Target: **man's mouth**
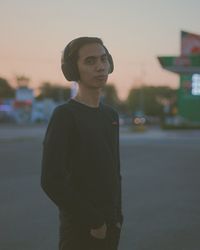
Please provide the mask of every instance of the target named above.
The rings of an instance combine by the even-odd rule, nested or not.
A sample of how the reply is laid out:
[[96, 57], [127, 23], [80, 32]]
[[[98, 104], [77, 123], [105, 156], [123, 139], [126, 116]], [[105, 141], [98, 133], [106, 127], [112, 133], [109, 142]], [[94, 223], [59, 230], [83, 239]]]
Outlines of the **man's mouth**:
[[96, 79], [101, 80], [106, 80], [108, 76], [106, 75], [99, 75], [95, 77]]

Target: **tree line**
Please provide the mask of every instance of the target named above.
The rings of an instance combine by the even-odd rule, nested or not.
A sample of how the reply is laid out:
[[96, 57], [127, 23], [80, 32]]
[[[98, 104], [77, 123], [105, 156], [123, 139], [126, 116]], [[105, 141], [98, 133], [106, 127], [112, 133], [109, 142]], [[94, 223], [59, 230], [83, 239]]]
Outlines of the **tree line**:
[[[173, 115], [177, 105], [176, 101], [177, 97], [177, 89], [173, 89], [167, 86], [148, 86], [134, 87], [130, 90], [126, 100], [123, 101], [119, 99], [118, 95], [117, 90], [114, 84], [108, 83], [104, 88], [102, 98], [105, 103], [112, 106], [116, 109], [121, 113], [125, 113], [130, 115], [134, 112], [141, 111], [145, 114], [149, 116], [157, 116], [162, 117], [167, 110], [168, 114]], [[37, 95], [35, 96], [36, 100], [41, 100], [46, 98], [50, 98], [56, 101], [67, 100], [70, 96], [70, 88], [48, 82], [43, 82], [40, 87]], [[4, 78], [0, 78], [0, 99], [9, 98], [14, 98], [16, 89], [12, 87], [8, 81]], [[17, 87], [27, 87], [29, 83], [29, 78], [22, 76], [16, 77]]]

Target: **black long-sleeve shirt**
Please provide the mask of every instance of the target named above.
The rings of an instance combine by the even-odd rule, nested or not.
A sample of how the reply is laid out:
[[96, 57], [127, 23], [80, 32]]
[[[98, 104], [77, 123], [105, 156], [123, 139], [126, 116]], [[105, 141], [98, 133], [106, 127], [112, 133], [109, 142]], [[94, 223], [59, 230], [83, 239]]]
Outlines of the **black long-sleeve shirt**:
[[82, 104], [72, 99], [66, 103], [55, 108], [47, 129], [43, 144], [42, 170], [41, 183], [42, 187], [51, 200], [58, 206], [60, 210], [69, 216], [73, 221], [91, 226], [93, 228], [100, 226], [105, 222], [122, 222], [123, 218], [121, 208], [121, 180], [120, 167], [119, 144], [119, 121], [117, 112], [107, 105], [100, 103], [99, 107], [95, 108]]

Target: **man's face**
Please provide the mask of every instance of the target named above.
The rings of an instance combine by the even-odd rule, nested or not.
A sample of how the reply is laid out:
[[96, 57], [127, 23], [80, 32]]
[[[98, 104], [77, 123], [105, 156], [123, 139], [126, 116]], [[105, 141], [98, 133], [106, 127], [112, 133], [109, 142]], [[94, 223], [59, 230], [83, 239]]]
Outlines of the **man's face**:
[[87, 44], [80, 48], [79, 53], [79, 57], [77, 63], [79, 73], [80, 77], [80, 83], [84, 85], [89, 88], [97, 88], [95, 89], [101, 88], [105, 85], [108, 77], [110, 66], [107, 56], [106, 52], [103, 46], [97, 43], [93, 43], [91, 44]]

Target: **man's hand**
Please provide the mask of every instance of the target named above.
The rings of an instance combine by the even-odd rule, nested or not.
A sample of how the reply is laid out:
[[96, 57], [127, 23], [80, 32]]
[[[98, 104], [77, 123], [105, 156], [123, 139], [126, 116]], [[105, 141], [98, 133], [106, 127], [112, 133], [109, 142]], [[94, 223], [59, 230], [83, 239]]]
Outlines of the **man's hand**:
[[100, 239], [104, 239], [106, 236], [107, 227], [105, 223], [102, 225], [102, 226], [96, 229], [92, 229], [90, 230], [90, 234], [95, 238]]

